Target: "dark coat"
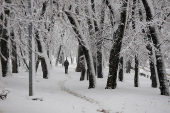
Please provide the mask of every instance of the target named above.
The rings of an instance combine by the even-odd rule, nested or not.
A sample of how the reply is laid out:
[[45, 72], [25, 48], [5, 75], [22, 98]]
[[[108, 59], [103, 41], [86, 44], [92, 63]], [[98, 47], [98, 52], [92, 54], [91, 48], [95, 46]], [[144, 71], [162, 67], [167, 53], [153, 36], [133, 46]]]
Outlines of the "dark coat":
[[64, 63], [65, 68], [68, 69], [69, 63], [67, 59]]

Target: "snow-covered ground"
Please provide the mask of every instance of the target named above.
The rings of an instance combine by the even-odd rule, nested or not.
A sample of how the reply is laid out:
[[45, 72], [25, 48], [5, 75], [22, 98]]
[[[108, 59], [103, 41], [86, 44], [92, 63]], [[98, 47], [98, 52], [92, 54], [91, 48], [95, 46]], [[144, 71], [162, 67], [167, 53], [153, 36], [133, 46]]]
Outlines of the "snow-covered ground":
[[[6, 100], [0, 100], [0, 113], [103, 113], [162, 113], [170, 113], [170, 96], [164, 96], [160, 95], [160, 92], [158, 88], [151, 88], [151, 83], [150, 79], [142, 76], [140, 76], [140, 88], [135, 88], [133, 84], [133, 79], [134, 75], [133, 73], [129, 74], [125, 74], [125, 78], [124, 82], [118, 82], [117, 89], [105, 89], [106, 84], [107, 80], [108, 68], [105, 69], [104, 75], [104, 79], [97, 79], [97, 85], [95, 89], [88, 89], [88, 80], [79, 81], [80, 77], [80, 73], [75, 72], [75, 64], [70, 66], [69, 67], [69, 74], [65, 75], [64, 73], [64, 69], [62, 66], [54, 67], [51, 71], [51, 79], [43, 79], [41, 69], [40, 67], [36, 76], [36, 81], [35, 83], [36, 87], [35, 93], [35, 97], [44, 99], [43, 101], [37, 100], [31, 100], [33, 97], [28, 97], [28, 73], [21, 70], [19, 74], [13, 74], [13, 76], [9, 76], [2, 79], [4, 88], [10, 91], [8, 95]], [[2, 91], [1, 87], [0, 91]]]

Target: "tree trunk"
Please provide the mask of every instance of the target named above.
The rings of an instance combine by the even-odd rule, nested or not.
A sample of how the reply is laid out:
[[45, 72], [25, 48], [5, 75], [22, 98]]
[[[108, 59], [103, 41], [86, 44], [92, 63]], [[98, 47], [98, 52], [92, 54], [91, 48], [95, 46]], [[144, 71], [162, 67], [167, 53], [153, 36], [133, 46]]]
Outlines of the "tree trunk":
[[1, 56], [0, 59], [0, 84], [1, 86], [2, 76], [2, 69], [1, 60]]
[[86, 65], [85, 58], [83, 58], [81, 62], [82, 66], [80, 67], [82, 67], [81, 74], [80, 81], [83, 81], [85, 77], [86, 71]]
[[39, 55], [38, 58], [36, 62], [36, 67], [35, 65], [36, 69], [36, 73], [37, 72], [40, 60]]
[[[157, 86], [157, 71], [154, 60], [155, 56], [155, 53], [153, 56], [154, 51], [155, 52], [150, 44], [151, 42], [152, 44], [151, 35], [147, 34], [146, 37], [147, 38], [144, 38], [147, 43], [148, 41], [148, 44], [146, 46], [147, 50], [149, 50], [149, 54], [148, 52], [149, 57], [149, 61], [150, 67], [151, 77], [150, 78], [152, 82], [151, 86], [154, 88], [158, 87]], [[143, 16], [142, 11], [143, 10], [139, 9], [140, 21], [143, 21]], [[142, 28], [142, 33], [146, 34], [145, 30], [143, 29]]]
[[102, 53], [103, 53], [102, 47], [102, 43], [101, 41], [98, 45], [97, 50], [97, 77], [99, 78], [103, 78], [103, 57]]
[[[1, 46], [1, 53], [3, 56], [4, 57], [1, 56], [2, 71], [2, 75], [4, 78], [7, 74], [8, 66], [9, 55], [8, 44], [8, 40], [9, 38], [7, 29], [3, 27], [3, 25], [0, 26], [2, 28], [0, 32], [2, 32], [0, 34], [2, 35]], [[6, 15], [1, 14], [1, 21], [4, 21], [4, 26], [7, 27], [8, 27], [7, 24], [8, 26], [7, 19], [5, 16], [5, 15], [9, 16], [10, 12], [10, 10], [6, 8], [4, 8], [4, 14]], [[11, 0], [5, 0], [6, 3], [11, 3]]]
[[154, 60], [150, 54], [151, 58], [149, 60], [150, 65], [151, 77], [152, 82], [151, 86], [154, 88], [157, 88], [157, 81], [156, 72], [157, 70], [155, 68]]
[[[49, 70], [50, 62], [48, 52], [50, 52], [46, 50], [44, 41], [42, 37], [41, 36], [41, 32], [39, 32], [36, 30], [35, 32], [36, 40], [38, 48], [38, 52], [42, 53], [43, 55], [44, 56], [39, 56], [38, 60], [40, 60], [41, 62], [42, 69], [43, 73], [43, 78], [47, 79], [51, 76], [49, 74]], [[43, 6], [41, 12], [39, 20], [40, 19], [41, 20], [45, 13], [47, 5], [47, 4], [46, 0], [44, 3], [43, 1]], [[39, 61], [38, 61], [36, 65], [38, 69], [38, 67]]]
[[64, 61], [65, 55], [63, 51], [62, 50], [61, 59], [62, 66], [64, 66]]
[[7, 47], [8, 43], [7, 44], [9, 36], [7, 36], [7, 31], [8, 30], [4, 29], [2, 31], [2, 36], [3, 40], [1, 40], [1, 53], [3, 56], [4, 57], [1, 56], [2, 71], [2, 75], [4, 78], [7, 74], [7, 67], [9, 54], [8, 45]]
[[[99, 78], [103, 78], [103, 44], [102, 46], [103, 42], [100, 38], [97, 44], [97, 77]], [[105, 7], [101, 7], [103, 8], [101, 11], [100, 27], [100, 30], [98, 36], [102, 36], [103, 32], [102, 34], [104, 27], [103, 27], [105, 16]], [[103, 3], [106, 1], [104, 0], [102, 4], [103, 5], [105, 6], [106, 3]]]
[[95, 76], [94, 65], [91, 51], [89, 46], [88, 43], [87, 39], [85, 38], [83, 32], [82, 33], [82, 28], [79, 23], [78, 20], [78, 18], [74, 15], [69, 12], [65, 11], [65, 13], [67, 16], [70, 22], [74, 27], [72, 27], [74, 31], [78, 36], [79, 39], [78, 40], [81, 45], [82, 45], [82, 49], [84, 53], [86, 59], [88, 70], [89, 68], [89, 88], [95, 88], [96, 81], [95, 80]]
[[134, 85], [135, 87], [139, 87], [139, 60], [137, 54], [135, 57], [135, 72], [134, 81]]
[[130, 73], [132, 67], [131, 66], [131, 61], [129, 59], [126, 64], [126, 73]]
[[[159, 37], [157, 31], [158, 33], [158, 29], [154, 26], [149, 25], [148, 28], [149, 26], [149, 32], [150, 34], [154, 45], [157, 50], [155, 53], [156, 57], [157, 70], [160, 84], [160, 89], [161, 95], [169, 95], [169, 88], [167, 79], [165, 67], [163, 58], [162, 53], [160, 41]], [[154, 10], [150, 8], [152, 8], [152, 7], [148, 5], [152, 5], [150, 4], [149, 4], [147, 0], [142, 0], [146, 13], [146, 18], [147, 22], [151, 22], [153, 19], [153, 15], [154, 15], [152, 11]]]
[[[29, 67], [25, 59], [26, 58], [23, 58], [23, 61], [26, 67], [27, 71], [29, 70]], [[19, 47], [20, 49], [21, 56], [24, 57], [22, 50], [21, 47]]]
[[[41, 63], [43, 74], [43, 78], [48, 79], [48, 72], [47, 65], [45, 61], [45, 58], [44, 58], [40, 56], [38, 56], [38, 59], [36, 63], [36, 71], [38, 68], [40, 60], [41, 62]], [[39, 35], [37, 30], [35, 37], [36, 35], [36, 40], [38, 48], [38, 52], [42, 53], [42, 47], [41, 43], [39, 39]]]
[[82, 57], [83, 53], [81, 45], [79, 45], [78, 50], [78, 56], [77, 61], [78, 59], [76, 70], [74, 71], [78, 72], [82, 72], [81, 71], [82, 67], [81, 69], [80, 59], [79, 59], [81, 55]]
[[91, 56], [93, 57], [93, 61], [95, 73], [96, 76], [97, 74], [97, 56], [95, 55]]
[[58, 66], [58, 64], [61, 52], [62, 46], [63, 45], [60, 45], [59, 50], [57, 56], [56, 62], [55, 65]]
[[17, 51], [16, 42], [14, 42], [14, 33], [13, 32], [11, 33], [12, 39], [12, 57], [13, 55], [12, 62], [12, 73], [18, 73], [18, 64]]
[[115, 23], [114, 20], [114, 11], [113, 13], [114, 10], [112, 6], [111, 5], [110, 0], [106, 0], [106, 5], [107, 5], [109, 9], [110, 16], [109, 19], [110, 17], [110, 22], [112, 26], [113, 28]]
[[119, 81], [122, 81], [123, 83], [123, 73], [124, 75], [123, 70], [123, 57], [120, 57], [119, 62]]
[[41, 58], [41, 64], [43, 73], [43, 77], [44, 79], [48, 79], [48, 72], [46, 63], [44, 58]]
[[74, 61], [74, 57], [73, 59], [71, 52], [70, 55], [71, 63], [72, 65]]
[[[134, 81], [134, 85], [135, 87], [139, 87], [139, 62], [138, 55], [135, 55], [135, 72]], [[132, 14], [132, 28], [135, 32], [136, 30], [135, 17], [136, 1], [137, 0], [133, 0]], [[136, 54], [137, 54], [137, 53], [136, 52]]]
[[110, 52], [109, 65], [109, 73], [107, 82], [106, 89], [115, 89], [117, 85], [117, 81], [116, 83], [117, 77], [117, 71], [118, 67], [119, 55], [120, 57], [119, 53], [121, 49], [122, 41], [124, 34], [125, 27], [126, 21], [126, 14], [127, 4], [127, 0], [123, 1], [122, 2], [122, 10], [120, 16], [120, 22], [117, 30], [113, 37], [114, 43], [112, 47]]
[[89, 76], [88, 74], [89, 78], [89, 90], [91, 88], [95, 88], [95, 80], [94, 76], [95, 78], [95, 73], [94, 68], [92, 56], [90, 52], [87, 48], [83, 46], [82, 49], [83, 49], [87, 64], [87, 65], [89, 72]]

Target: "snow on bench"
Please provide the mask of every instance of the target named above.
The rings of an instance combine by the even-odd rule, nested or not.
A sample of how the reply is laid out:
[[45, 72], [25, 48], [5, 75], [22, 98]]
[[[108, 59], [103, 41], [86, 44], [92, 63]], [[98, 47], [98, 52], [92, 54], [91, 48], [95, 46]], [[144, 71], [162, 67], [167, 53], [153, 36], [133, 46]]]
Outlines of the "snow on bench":
[[7, 92], [6, 94], [0, 94], [0, 99], [4, 100], [4, 98], [5, 100], [7, 96]]
[[1, 94], [0, 92], [0, 99], [3, 100], [7, 98], [7, 94], [10, 92], [7, 90], [3, 90]]

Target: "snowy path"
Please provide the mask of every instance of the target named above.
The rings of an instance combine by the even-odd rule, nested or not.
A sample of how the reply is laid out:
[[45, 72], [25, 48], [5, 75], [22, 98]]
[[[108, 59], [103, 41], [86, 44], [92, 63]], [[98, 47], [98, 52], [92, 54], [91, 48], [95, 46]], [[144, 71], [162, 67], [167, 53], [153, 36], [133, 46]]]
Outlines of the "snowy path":
[[[41, 68], [37, 69], [39, 70], [36, 76], [36, 80], [35, 84], [36, 88], [35, 92], [35, 96], [31, 97], [28, 96], [28, 73], [24, 72], [22, 72], [19, 74], [14, 74], [14, 76], [13, 77], [9, 77], [3, 78], [3, 85], [4, 85], [6, 89], [10, 90], [10, 92], [6, 100], [0, 100], [0, 113], [99, 113], [97, 110], [101, 108], [97, 105], [93, 104], [78, 97], [77, 98], [78, 94], [76, 94], [77, 96], [71, 94], [63, 90], [68, 90], [64, 85], [65, 82], [71, 79], [72, 78], [70, 78], [64, 74], [64, 70], [63, 67], [59, 66], [60, 67], [54, 67], [51, 71], [51, 78], [49, 79], [42, 79], [42, 75]], [[69, 69], [70, 74], [74, 74], [75, 72], [75, 66], [71, 67], [71, 65]], [[38, 101], [40, 100], [34, 101], [30, 99], [33, 98], [43, 98], [43, 101]]]
[[0, 101], [0, 113], [106, 113], [150, 113], [168, 113], [170, 110], [170, 96], [161, 96], [158, 88], [151, 88], [150, 85], [151, 83], [149, 78], [139, 76], [141, 87], [137, 88], [133, 87], [133, 79], [134, 75], [133, 73], [129, 74], [125, 74], [125, 82], [118, 82], [118, 86], [116, 89], [112, 90], [105, 89], [106, 84], [107, 80], [108, 69], [106, 67], [104, 74], [105, 75], [103, 79], [97, 79], [97, 85], [95, 89], [88, 89], [89, 82], [87, 80], [79, 81], [80, 73], [75, 72], [75, 65], [71, 65], [69, 68], [69, 74], [67, 75], [64, 74], [64, 68], [60, 66], [58, 67], [54, 67], [51, 71], [51, 79], [43, 79], [41, 69], [40, 67], [36, 76], [36, 80], [35, 84], [36, 88], [36, 95], [33, 97], [43, 98], [43, 101], [32, 101], [28, 95], [28, 73], [23, 71], [18, 74], [14, 74], [13, 77], [9, 77], [3, 78], [3, 84], [7, 90], [11, 90], [6, 100]]
[[89, 98], [95, 100], [94, 105], [97, 101], [101, 107], [100, 109], [104, 108], [105, 109], [111, 113], [168, 113], [170, 110], [170, 96], [161, 96], [160, 93], [159, 88], [151, 88], [151, 82], [149, 78], [141, 76], [139, 77], [141, 86], [137, 88], [135, 87], [134, 86], [134, 73], [129, 74], [125, 74], [125, 78], [124, 82], [118, 82], [117, 88], [113, 90], [105, 89], [106, 84], [107, 80], [108, 69], [106, 67], [104, 74], [104, 78], [102, 79], [97, 78], [97, 85], [95, 89], [88, 89], [88, 82], [87, 80], [81, 81], [79, 81], [80, 73], [69, 74], [69, 76], [73, 79], [68, 80], [65, 84], [66, 87], [73, 92], [75, 92], [79, 94]]
[[67, 74], [68, 78], [68, 79], [61, 81], [60, 84], [61, 90], [66, 92], [69, 93], [69, 94], [79, 98], [86, 101], [91, 103], [92, 104], [98, 105], [100, 108], [101, 109], [97, 109], [98, 112], [109, 113], [109, 112], [108, 108], [106, 111], [103, 107], [103, 104], [101, 103], [100, 102], [88, 97], [81, 94], [79, 94], [76, 92], [69, 90], [71, 89], [66, 88], [65, 83], [69, 80], [73, 78], [71, 77], [68, 75]]

